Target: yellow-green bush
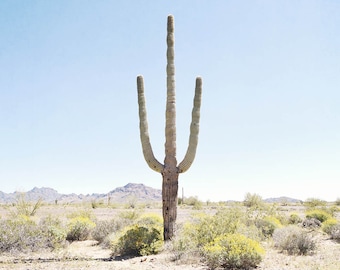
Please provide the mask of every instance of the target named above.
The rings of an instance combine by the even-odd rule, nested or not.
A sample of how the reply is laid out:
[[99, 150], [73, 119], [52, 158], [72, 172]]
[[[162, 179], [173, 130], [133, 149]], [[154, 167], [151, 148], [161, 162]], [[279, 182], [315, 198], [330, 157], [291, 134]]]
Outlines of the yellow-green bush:
[[315, 209], [313, 210], [307, 211], [306, 215], [307, 216], [305, 217], [309, 219], [314, 218], [318, 220], [323, 223], [325, 221], [328, 219], [332, 218], [331, 214], [330, 214], [324, 210], [319, 209]]
[[144, 213], [146, 214], [142, 214], [136, 221], [137, 224], [146, 225], [157, 226], [162, 227], [163, 225], [163, 219], [161, 215], [154, 213]]
[[71, 219], [68, 225], [67, 240], [74, 241], [82, 241], [87, 240], [91, 232], [91, 231], [96, 225], [91, 219], [87, 217], [79, 216], [80, 217], [75, 217]]
[[265, 204], [261, 196], [257, 194], [252, 194], [248, 192], [249, 193], [246, 193], [243, 203], [244, 205], [245, 206], [250, 208], [259, 209], [263, 208]]
[[62, 247], [65, 243], [66, 238], [67, 236], [67, 232], [62, 223], [59, 219], [51, 216], [47, 216], [40, 221], [39, 226], [40, 228], [43, 232], [46, 237], [46, 246], [54, 249]]
[[198, 247], [200, 247], [214, 240], [218, 236], [228, 233], [235, 233], [240, 225], [246, 223], [246, 216], [244, 212], [239, 208], [235, 206], [235, 207], [223, 209], [220, 210], [213, 216], [205, 214], [201, 214], [196, 216], [196, 220], [184, 226], [185, 233], [189, 235], [196, 242]]
[[297, 224], [302, 222], [302, 218], [296, 213], [291, 213], [289, 217], [288, 222], [290, 224]]
[[264, 237], [266, 238], [271, 237], [275, 229], [282, 227], [282, 225], [281, 223], [276, 217], [272, 216], [266, 216], [262, 219], [258, 219], [260, 220], [255, 221], [256, 226], [261, 230]]
[[329, 219], [328, 219], [322, 223], [322, 227], [321, 227], [324, 232], [328, 234], [332, 234], [331, 233], [333, 229], [338, 223], [336, 219], [335, 218], [331, 218]]
[[213, 268], [222, 267], [226, 269], [247, 269], [256, 267], [262, 260], [263, 256], [265, 252], [259, 243], [240, 234], [226, 234], [216, 238], [210, 243], [206, 244], [203, 248], [203, 254], [206, 260], [209, 267]]
[[125, 228], [117, 238], [112, 244], [114, 254], [124, 256], [128, 255], [135, 256], [141, 256], [159, 253], [162, 249], [163, 245], [163, 237], [161, 229], [157, 226], [135, 224]]
[[325, 207], [327, 203], [326, 202], [326, 201], [316, 198], [308, 198], [304, 203], [304, 204], [307, 208], [312, 209], [320, 207]]

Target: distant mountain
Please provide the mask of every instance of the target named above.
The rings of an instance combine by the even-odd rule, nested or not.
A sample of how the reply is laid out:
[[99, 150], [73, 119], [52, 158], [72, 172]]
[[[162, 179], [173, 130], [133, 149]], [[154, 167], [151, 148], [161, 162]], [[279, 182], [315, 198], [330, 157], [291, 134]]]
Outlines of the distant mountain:
[[272, 203], [298, 203], [303, 201], [296, 199], [288, 197], [281, 196], [283, 197], [273, 198], [269, 198], [264, 200], [265, 202]]
[[[29, 191], [24, 193], [26, 201], [36, 201], [41, 199], [45, 202], [51, 203], [57, 201], [61, 203], [74, 203], [86, 201], [99, 200], [106, 200], [110, 199], [110, 202], [114, 202], [123, 203], [133, 200], [137, 202], [148, 202], [161, 201], [162, 194], [161, 190], [146, 186], [143, 184], [130, 183], [122, 187], [119, 187], [113, 190], [106, 194], [91, 194], [86, 195], [70, 194], [60, 194], [55, 190], [51, 188], [44, 187], [40, 188], [36, 187]], [[0, 191], [0, 203], [10, 203], [14, 202], [20, 196], [21, 192], [7, 193]]]
[[[26, 201], [36, 201], [41, 199], [45, 202], [50, 203], [58, 202], [59, 203], [77, 203], [89, 201], [106, 201], [110, 200], [111, 203], [144, 202], [161, 202], [162, 198], [162, 190], [146, 186], [143, 184], [129, 183], [122, 187], [118, 187], [108, 193], [102, 194], [89, 194], [85, 195], [72, 193], [73, 194], [61, 194], [52, 188], [44, 187], [40, 188], [36, 187], [29, 191], [24, 193]], [[0, 203], [11, 203], [15, 202], [22, 192], [6, 193], [0, 191]], [[280, 197], [276, 198], [269, 198], [264, 200], [265, 202], [274, 203], [299, 203], [301, 200], [285, 197]]]

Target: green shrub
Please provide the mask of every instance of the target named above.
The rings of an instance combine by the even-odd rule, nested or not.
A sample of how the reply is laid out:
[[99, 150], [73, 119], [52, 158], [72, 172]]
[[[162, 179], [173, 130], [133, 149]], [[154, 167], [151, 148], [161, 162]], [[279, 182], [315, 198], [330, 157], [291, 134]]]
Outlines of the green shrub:
[[290, 214], [288, 221], [289, 224], [298, 224], [302, 222], [303, 221], [301, 217], [296, 213], [291, 213], [293, 214]]
[[160, 252], [163, 246], [163, 237], [161, 229], [158, 227], [143, 225], [136, 224], [128, 227], [124, 230], [113, 244], [113, 249], [115, 254], [123, 256], [143, 256], [147, 255], [156, 254]]
[[259, 243], [240, 234], [226, 234], [216, 238], [210, 243], [205, 245], [203, 249], [203, 254], [206, 260], [209, 267], [214, 268], [221, 267], [227, 269], [247, 269], [257, 267], [262, 260], [262, 256], [265, 254], [264, 250]]
[[72, 241], [82, 241], [87, 240], [91, 232], [91, 231], [96, 225], [90, 218], [86, 217], [79, 216], [71, 219], [68, 225], [67, 240]]
[[332, 218], [331, 214], [323, 210], [319, 209], [313, 209], [315, 210], [311, 210], [306, 213], [306, 218], [310, 219], [313, 218], [317, 219], [318, 220], [322, 223], [328, 219]]
[[259, 209], [264, 207], [264, 202], [261, 196], [257, 194], [252, 194], [248, 192], [249, 193], [246, 193], [245, 197], [243, 202], [244, 206], [251, 208]]
[[124, 219], [130, 222], [130, 223], [133, 222], [139, 218], [141, 214], [140, 211], [132, 210], [128, 211], [124, 211], [119, 214], [119, 218]]
[[275, 217], [271, 216], [267, 216], [262, 219], [256, 221], [255, 223], [257, 227], [261, 230], [264, 237], [266, 238], [271, 237], [275, 229], [282, 227], [282, 225], [280, 221]]
[[199, 249], [197, 246], [197, 242], [191, 236], [180, 229], [181, 230], [178, 230], [174, 238], [171, 240], [171, 244], [170, 248], [172, 252], [172, 260], [175, 261], [179, 261], [179, 260], [184, 262], [191, 261], [196, 257], [200, 258], [200, 254]]
[[235, 207], [223, 209], [220, 210], [213, 216], [205, 214], [196, 215], [196, 220], [190, 223], [186, 223], [183, 228], [185, 234], [186, 234], [192, 239], [196, 242], [198, 247], [204, 246], [205, 244], [209, 243], [219, 236], [228, 233], [234, 233], [238, 230], [239, 225], [246, 222], [246, 216], [244, 212], [239, 208], [235, 206]]
[[315, 242], [310, 235], [301, 228], [293, 225], [289, 225], [289, 226], [277, 229], [274, 231], [273, 236], [274, 246], [282, 251], [286, 251], [290, 255], [305, 255], [314, 251], [316, 248]]
[[63, 226], [62, 222], [57, 218], [51, 217], [53, 216], [50, 216], [46, 217], [41, 220], [39, 225], [41, 230], [42, 230], [46, 237], [46, 246], [54, 249], [62, 247], [65, 245], [67, 234], [66, 230]]
[[310, 209], [321, 207], [325, 207], [327, 203], [326, 201], [316, 198], [308, 198], [304, 203], [304, 205], [308, 208], [312, 208]]
[[94, 215], [91, 209], [85, 209], [83, 210], [78, 211], [74, 212], [73, 212], [67, 215], [67, 218], [71, 219], [80, 217], [87, 218], [91, 220], [95, 219], [94, 218]]
[[324, 232], [328, 234], [331, 234], [331, 232], [334, 226], [336, 226], [338, 223], [336, 219], [335, 218], [332, 218], [328, 219], [322, 223], [322, 227], [321, 227]]
[[161, 215], [153, 213], [145, 213], [147, 214], [142, 214], [136, 221], [136, 223], [142, 225], [157, 226], [162, 227], [163, 225], [163, 218]]

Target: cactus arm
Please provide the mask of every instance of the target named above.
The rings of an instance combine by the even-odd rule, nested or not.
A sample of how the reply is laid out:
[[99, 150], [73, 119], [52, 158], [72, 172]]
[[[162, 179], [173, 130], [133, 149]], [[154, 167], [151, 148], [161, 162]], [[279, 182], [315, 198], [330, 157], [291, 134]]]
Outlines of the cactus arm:
[[154, 156], [150, 141], [148, 130], [148, 126], [146, 108], [145, 104], [144, 89], [144, 84], [143, 77], [138, 75], [137, 80], [138, 99], [140, 126], [139, 124], [140, 130], [140, 136], [143, 152], [144, 157], [147, 163], [150, 168], [157, 172], [161, 172], [163, 170], [163, 166]]
[[192, 120], [190, 128], [190, 132], [189, 143], [187, 151], [185, 156], [183, 160], [178, 166], [179, 172], [182, 173], [188, 170], [193, 162], [195, 157], [198, 141], [199, 126], [200, 116], [201, 98], [202, 90], [202, 80], [199, 76], [196, 80], [195, 92], [193, 108], [192, 113]]
[[171, 15], [169, 15], [167, 25], [167, 65], [166, 69], [167, 75], [167, 90], [166, 113], [165, 138], [166, 138], [165, 145], [165, 157], [164, 166], [177, 167], [176, 152], [176, 125], [175, 88], [175, 76], [174, 53], [174, 17]]

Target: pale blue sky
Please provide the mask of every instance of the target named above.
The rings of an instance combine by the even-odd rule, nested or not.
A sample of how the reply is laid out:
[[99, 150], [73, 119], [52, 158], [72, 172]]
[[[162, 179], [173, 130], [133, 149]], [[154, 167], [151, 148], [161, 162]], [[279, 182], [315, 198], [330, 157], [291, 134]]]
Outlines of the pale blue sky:
[[136, 76], [142, 73], [144, 77], [150, 136], [155, 155], [162, 162], [164, 158], [164, 129], [166, 78], [166, 20], [168, 13], [175, 16], [175, 50], [177, 105], [177, 131], [178, 161], [182, 160], [187, 147], [195, 77], [203, 76], [203, 89], [200, 136], [196, 159], [188, 172], [180, 175], [180, 189], [184, 188], [185, 196], [195, 195], [204, 200], [242, 200], [246, 192], [256, 193], [264, 197], [290, 196], [300, 199], [315, 197], [333, 201], [340, 195], [340, 2], [335, 0], [267, 1], [201, 1], [197, 0], [159, 1], [106, 0], [100, 1], [68, 0], [50, 1], [1, 0], [0, 8], [0, 190], [5, 192], [26, 191], [34, 187], [51, 187], [62, 193], [104, 193], [130, 182], [140, 183], [161, 189], [161, 175], [149, 169], [144, 160], [139, 139]]

